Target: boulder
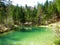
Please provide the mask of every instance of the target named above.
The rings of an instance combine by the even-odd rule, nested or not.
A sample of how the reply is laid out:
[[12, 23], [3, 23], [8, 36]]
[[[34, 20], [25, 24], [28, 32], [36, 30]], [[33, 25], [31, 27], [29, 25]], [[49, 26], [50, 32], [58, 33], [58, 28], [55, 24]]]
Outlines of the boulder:
[[0, 24], [0, 33], [3, 32], [5, 32], [9, 30], [9, 27], [8, 29], [5, 25], [4, 27], [4, 24]]

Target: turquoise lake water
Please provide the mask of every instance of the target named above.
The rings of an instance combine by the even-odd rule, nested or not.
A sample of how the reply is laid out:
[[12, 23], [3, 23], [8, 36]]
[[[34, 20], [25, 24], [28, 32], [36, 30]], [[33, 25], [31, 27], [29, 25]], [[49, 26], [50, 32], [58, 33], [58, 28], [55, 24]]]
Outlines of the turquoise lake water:
[[45, 28], [40, 27], [42, 28], [37, 28], [35, 27], [30, 30], [32, 31], [27, 32], [29, 31], [24, 32], [18, 31], [12, 31], [4, 35], [0, 36], [0, 45], [54, 45], [53, 40], [54, 42], [54, 32], [52, 30]]

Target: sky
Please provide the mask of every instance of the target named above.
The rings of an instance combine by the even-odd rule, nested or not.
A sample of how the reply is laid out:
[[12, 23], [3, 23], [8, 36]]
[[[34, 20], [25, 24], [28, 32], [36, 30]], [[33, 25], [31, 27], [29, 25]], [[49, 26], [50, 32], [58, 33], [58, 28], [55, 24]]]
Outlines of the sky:
[[[27, 3], [27, 6], [32, 6], [33, 7], [37, 5], [37, 3], [39, 3], [43, 4], [47, 1], [45, 0], [11, 0], [13, 5], [17, 5], [18, 4], [20, 6], [25, 6]], [[53, 0], [48, 0], [51, 1]]]

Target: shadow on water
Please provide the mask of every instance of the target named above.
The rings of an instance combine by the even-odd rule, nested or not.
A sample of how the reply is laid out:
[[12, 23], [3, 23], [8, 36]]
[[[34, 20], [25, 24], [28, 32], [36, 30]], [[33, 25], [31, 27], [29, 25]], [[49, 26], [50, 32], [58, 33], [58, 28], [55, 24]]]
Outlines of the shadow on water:
[[0, 45], [12, 45], [12, 43], [16, 41], [20, 41], [24, 39], [29, 37], [29, 36], [33, 35], [34, 32], [34, 34], [39, 33], [46, 32], [46, 29], [48, 33], [49, 32], [51, 32], [47, 30], [47, 28], [44, 28], [40, 27], [42, 28], [37, 27], [39, 28], [34, 27], [30, 30], [32, 31], [15, 31], [11, 32], [6, 35], [0, 36]]
[[37, 31], [42, 32], [46, 32], [44, 31], [49, 30], [45, 27], [46, 28], [42, 27], [26, 27], [21, 29], [18, 31], [25, 32], [39, 32]]

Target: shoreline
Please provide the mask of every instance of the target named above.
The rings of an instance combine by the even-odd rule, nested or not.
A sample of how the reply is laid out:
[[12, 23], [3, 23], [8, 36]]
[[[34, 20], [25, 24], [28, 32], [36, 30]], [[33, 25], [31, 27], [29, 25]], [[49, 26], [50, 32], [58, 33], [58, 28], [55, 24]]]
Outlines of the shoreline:
[[56, 26], [60, 27], [60, 22], [55, 22], [57, 23], [53, 23], [46, 25], [42, 25], [38, 27], [56, 27]]

